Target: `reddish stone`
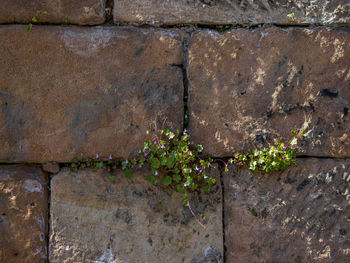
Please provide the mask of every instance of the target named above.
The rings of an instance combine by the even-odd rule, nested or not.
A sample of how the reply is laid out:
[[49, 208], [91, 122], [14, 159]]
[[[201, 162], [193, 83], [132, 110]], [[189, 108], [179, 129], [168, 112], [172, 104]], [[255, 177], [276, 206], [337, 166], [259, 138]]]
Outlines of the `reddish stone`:
[[95, 25], [104, 23], [105, 19], [105, 0], [56, 0], [52, 1], [34, 0], [0, 0], [0, 23], [34, 23], [32, 19], [35, 17], [38, 23], [76, 24], [83, 25]]
[[[151, 173], [146, 169], [134, 171], [134, 177], [130, 179], [126, 178], [123, 171], [117, 170], [110, 174], [103, 170], [96, 172], [85, 168], [75, 173], [67, 169], [63, 169], [51, 180], [50, 233], [50, 262], [152, 262], [167, 262], [171, 263], [186, 262], [223, 262], [222, 201], [221, 184], [213, 186], [211, 193], [189, 193], [189, 202], [196, 215], [204, 214], [207, 218], [203, 221], [208, 229], [203, 229], [184, 204], [181, 195], [175, 189], [151, 184], [144, 178]], [[212, 169], [211, 176], [219, 179], [219, 171]], [[115, 176], [114, 182], [109, 181], [109, 176]]]
[[47, 223], [48, 211], [47, 188], [47, 179], [39, 167], [20, 165], [15, 165], [7, 166], [0, 166], [0, 262], [12, 263], [25, 262], [47, 262]]
[[195, 33], [190, 41], [189, 56], [189, 103], [190, 115], [189, 130], [194, 143], [203, 145], [206, 152], [213, 156], [231, 156], [236, 151], [247, 151], [257, 148], [262, 148], [279, 140], [287, 143], [292, 139], [291, 131], [302, 127], [306, 119], [311, 120], [309, 135], [299, 142], [299, 154], [313, 156], [350, 157], [350, 88], [350, 34], [348, 30], [316, 28], [312, 29], [291, 28], [285, 29], [272, 27], [252, 30], [238, 29], [223, 33], [204, 31]]
[[111, 154], [115, 157], [127, 157], [141, 147], [146, 138], [146, 130], [160, 129], [164, 126], [174, 130], [182, 128], [183, 116], [183, 81], [182, 70], [177, 65], [182, 64], [182, 34], [176, 30], [163, 30], [105, 27], [72, 27], [42, 26], [34, 27], [29, 34], [24, 26], [0, 26], [0, 62], [4, 66], [0, 67], [0, 103], [2, 107], [0, 114], [0, 160], [15, 162], [69, 162], [74, 158], [93, 157], [97, 154], [106, 159]]
[[246, 169], [235, 169], [231, 167], [232, 171], [228, 174], [224, 174], [224, 200], [226, 263], [264, 262], [282, 262], [286, 263], [303, 262], [347, 262], [350, 255], [350, 245], [349, 241], [350, 235], [349, 223], [350, 213], [350, 196], [349, 192], [350, 172], [350, 161], [346, 160], [320, 159], [301, 159], [298, 164], [281, 173], [276, 173], [265, 176], [250, 171]]
[[124, 22], [146, 24], [200, 24], [218, 25], [227, 24], [237, 24], [250, 25], [268, 23], [289, 25], [300, 24], [350, 25], [350, 4], [348, 0], [295, 0], [291, 1], [281, 0], [267, 1], [269, 0], [243, 0], [239, 1], [229, 0], [151, 0], [134, 0], [130, 1], [124, 0], [114, 0], [114, 21], [117, 23]]

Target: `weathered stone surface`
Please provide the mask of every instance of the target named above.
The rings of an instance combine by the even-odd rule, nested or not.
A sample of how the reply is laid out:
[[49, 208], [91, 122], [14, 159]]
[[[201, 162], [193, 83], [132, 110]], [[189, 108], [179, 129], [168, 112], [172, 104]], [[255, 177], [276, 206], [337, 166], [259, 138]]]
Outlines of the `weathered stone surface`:
[[[214, 187], [212, 193], [206, 194], [192, 194], [190, 198], [190, 204], [196, 214], [206, 214], [206, 225], [210, 230], [204, 230], [193, 217], [189, 209], [183, 206], [182, 196], [173, 189], [168, 189], [150, 184], [144, 178], [150, 172], [146, 170], [136, 171], [132, 179], [125, 178], [122, 171], [114, 171], [115, 182], [110, 182], [108, 178], [109, 174], [104, 171], [94, 172], [88, 169], [77, 172], [72, 172], [68, 169], [64, 169], [51, 180], [51, 201], [50, 262], [170, 262], [222, 262], [223, 245], [222, 232], [222, 216], [221, 189], [220, 184]], [[212, 170], [212, 176], [219, 176], [217, 170]], [[158, 201], [162, 201], [161, 206]]]
[[244, 263], [249, 262], [347, 262], [350, 255], [350, 230], [349, 226], [350, 212], [350, 161], [329, 159], [302, 159], [298, 164], [281, 173], [277, 173], [267, 177], [254, 174], [245, 169], [238, 169], [224, 175], [224, 199], [226, 262]]
[[[105, 0], [56, 0], [52, 1], [32, 0], [0, 0], [0, 23], [32, 23], [32, 18], [35, 16], [39, 23], [53, 23], [64, 24], [95, 25], [104, 23], [105, 19]], [[47, 12], [47, 14], [42, 14], [43, 10]]]
[[42, 164], [42, 168], [44, 172], [45, 171], [52, 174], [55, 174], [59, 172], [60, 168], [59, 164], [55, 162], [50, 162]]
[[[336, 24], [341, 25], [350, 24], [350, 4], [348, 0], [298, 0], [294, 1], [278, 0], [273, 1], [263, 0], [256, 0], [252, 1], [248, 0], [239, 1], [225, 0], [135, 0], [131, 1], [127, 0], [114, 0], [114, 21], [117, 23], [122, 22], [126, 22], [154, 24], [186, 24], [190, 23], [209, 24], [259, 24], [264, 23], [287, 24], [318, 24], [331, 25]], [[292, 13], [296, 14], [291, 19], [287, 16]]]
[[165, 126], [175, 130], [182, 128], [183, 110], [183, 87], [182, 70], [177, 65], [182, 64], [182, 34], [175, 30], [145, 30], [123, 27], [119, 28], [103, 27], [86, 28], [47, 26], [33, 27], [30, 33], [26, 32], [25, 26], [0, 26], [0, 48], [0, 103], [2, 108], [0, 112], [0, 160], [15, 161], [47, 162], [51, 161], [62, 162], [70, 161], [75, 157], [92, 157], [96, 154], [108, 158], [109, 154], [119, 157], [126, 157], [140, 147], [145, 139], [146, 130], [162, 127], [164, 122]]
[[299, 153], [312, 156], [350, 157], [350, 88], [350, 30], [322, 29], [318, 28], [308, 29], [291, 28], [287, 29], [272, 28], [252, 30], [237, 29], [223, 34], [207, 31], [200, 32], [193, 35], [190, 45], [189, 56], [189, 76], [190, 82], [189, 101], [190, 117], [189, 130], [194, 142], [203, 144], [205, 150], [210, 154], [216, 156], [231, 156], [234, 151], [251, 150], [255, 147], [263, 147], [277, 139], [286, 142], [291, 139], [291, 131], [302, 127], [305, 120], [310, 118], [312, 131], [300, 145]]
[[39, 167], [19, 165], [15, 165], [7, 166], [0, 166], [0, 262], [12, 263], [25, 262], [47, 262], [47, 218], [48, 214], [47, 191], [47, 179], [44, 175]]

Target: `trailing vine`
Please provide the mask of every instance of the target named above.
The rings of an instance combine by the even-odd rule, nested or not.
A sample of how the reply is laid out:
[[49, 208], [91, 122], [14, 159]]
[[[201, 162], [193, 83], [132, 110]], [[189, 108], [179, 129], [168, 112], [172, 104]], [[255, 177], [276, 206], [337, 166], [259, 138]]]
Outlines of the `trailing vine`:
[[[165, 186], [172, 186], [182, 195], [185, 205], [190, 207], [187, 197], [187, 193], [201, 188], [208, 193], [212, 185], [216, 184], [216, 180], [209, 175], [208, 170], [213, 164], [214, 160], [211, 158], [204, 158], [202, 155], [203, 147], [200, 145], [195, 146], [190, 143], [190, 138], [185, 129], [181, 134], [179, 130], [174, 133], [167, 129], [163, 129], [150, 140], [145, 141], [142, 148], [135, 158], [129, 160], [125, 159], [113, 159], [111, 155], [107, 161], [100, 160], [98, 154], [94, 159], [87, 158], [80, 161], [75, 157], [71, 166], [76, 172], [80, 168], [85, 168], [89, 167], [95, 170], [104, 168], [109, 172], [120, 167], [124, 172], [124, 177], [131, 178], [133, 175], [133, 170], [147, 166], [151, 168], [151, 173], [145, 178], [152, 184], [161, 184]], [[310, 121], [306, 120], [302, 128], [297, 131], [293, 129], [292, 133], [293, 137], [288, 144], [279, 142], [275, 145], [260, 150], [256, 149], [251, 153], [243, 152], [238, 152], [226, 161], [218, 159], [224, 163], [224, 168], [225, 172], [229, 172], [229, 164], [235, 164], [241, 167], [245, 166], [254, 172], [259, 171], [266, 173], [277, 171], [284, 170], [297, 161], [295, 150], [299, 140], [310, 133], [309, 127]], [[114, 181], [116, 176], [110, 175], [109, 180]]]

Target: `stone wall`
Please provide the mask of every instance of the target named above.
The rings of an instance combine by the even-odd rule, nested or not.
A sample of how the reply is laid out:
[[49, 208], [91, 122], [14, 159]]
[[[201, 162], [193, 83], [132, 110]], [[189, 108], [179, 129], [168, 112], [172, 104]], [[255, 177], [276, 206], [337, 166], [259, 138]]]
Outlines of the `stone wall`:
[[[236, 0], [85, 0], [60, 0], [50, 1], [0, 0], [0, 234], [0, 262], [186, 262], [190, 263], [209, 262], [347, 262], [350, 257], [350, 3], [346, 0]], [[302, 126], [306, 119], [311, 120], [311, 132], [298, 148], [299, 163], [286, 170], [266, 176], [234, 167], [226, 174], [220, 161], [209, 172], [219, 181], [211, 193], [195, 192], [189, 197], [195, 214], [206, 214], [207, 230], [201, 227], [176, 192], [153, 186], [142, 178], [150, 172], [146, 169], [139, 170], [133, 179], [124, 178], [119, 170], [113, 172], [118, 180], [110, 183], [107, 172], [85, 169], [75, 172], [63, 167], [74, 158], [92, 157], [98, 154], [103, 158], [133, 156], [145, 140], [164, 125], [172, 130], [188, 129], [192, 142], [203, 145], [206, 156], [225, 159], [237, 151], [261, 148], [277, 140], [290, 140], [290, 131]], [[185, 122], [185, 115], [189, 115], [189, 123]]]

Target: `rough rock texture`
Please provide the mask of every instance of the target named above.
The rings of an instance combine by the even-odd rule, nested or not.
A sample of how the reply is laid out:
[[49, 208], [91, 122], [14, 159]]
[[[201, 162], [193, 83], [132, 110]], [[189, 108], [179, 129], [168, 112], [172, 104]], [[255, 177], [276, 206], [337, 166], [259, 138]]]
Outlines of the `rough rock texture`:
[[[33, 23], [32, 18], [35, 17], [38, 21], [38, 23], [55, 23], [64, 24], [95, 25], [104, 23], [105, 19], [105, 0], [56, 0], [52, 1], [32, 0], [0, 0], [0, 23]], [[42, 14], [41, 11], [46, 11], [48, 14]]]
[[[243, 0], [239, 1], [227, 0], [137, 0], [131, 1], [127, 0], [114, 0], [114, 21], [117, 23], [122, 22], [126, 22], [154, 24], [186, 24], [190, 23], [209, 24], [256, 24], [265, 23], [288, 24], [317, 24], [332, 25], [336, 24], [341, 25], [345, 24], [350, 25], [350, 4], [348, 0], [298, 0], [294, 1], [278, 0], [271, 1], [267, 0]], [[294, 13], [294, 17], [287, 17], [290, 13]]]
[[191, 39], [189, 53], [189, 75], [190, 83], [189, 100], [190, 118], [189, 129], [194, 143], [202, 143], [206, 152], [214, 156], [230, 156], [234, 151], [251, 150], [255, 147], [262, 147], [276, 139], [288, 142], [291, 138], [291, 131], [302, 127], [305, 120], [310, 118], [312, 131], [300, 146], [299, 153], [307, 155], [320, 156], [350, 157], [350, 88], [350, 31], [333, 29], [304, 29], [294, 28], [285, 29], [273, 28], [251, 30], [239, 29], [224, 33], [217, 33], [210, 31], [195, 33]]
[[47, 193], [47, 179], [39, 167], [19, 165], [15, 165], [7, 166], [0, 166], [0, 262], [12, 263], [25, 262], [23, 263], [36, 262], [47, 262], [47, 242], [46, 238], [47, 232], [47, 218], [48, 214]]
[[72, 27], [45, 26], [35, 27], [28, 33], [24, 26], [0, 26], [0, 80], [0, 104], [2, 108], [0, 112], [0, 160], [23, 162], [47, 162], [52, 161], [61, 162], [70, 161], [75, 157], [92, 157], [96, 154], [106, 158], [111, 154], [117, 157], [126, 157], [140, 147], [145, 139], [146, 130], [152, 130], [155, 126], [159, 129], [164, 125], [174, 130], [182, 128], [183, 114], [183, 83], [182, 70], [178, 65], [182, 63], [182, 34], [175, 30], [145, 30], [123, 27], [119, 28], [105, 27], [84, 28]]
[[43, 171], [53, 174], [55, 174], [59, 172], [60, 168], [58, 163], [54, 162], [50, 162], [42, 164], [42, 167]]
[[350, 256], [350, 230], [349, 226], [350, 214], [350, 160], [314, 159], [300, 159], [298, 165], [290, 168], [284, 172], [268, 176], [260, 176], [245, 169], [234, 170], [224, 176], [225, 194], [224, 199], [226, 262], [245, 262], [347, 262]]
[[[150, 171], [144, 170], [135, 172], [132, 179], [125, 178], [122, 171], [114, 171], [115, 182], [110, 182], [106, 171], [95, 172], [87, 169], [75, 173], [65, 168], [51, 180], [51, 201], [50, 262], [135, 262], [198, 262], [222, 262], [223, 245], [222, 232], [222, 217], [221, 188], [218, 184], [210, 194], [192, 194], [190, 198], [191, 207], [197, 215], [204, 213], [206, 217], [206, 224], [211, 230], [204, 230], [193, 217], [188, 208], [183, 206], [182, 197], [173, 189], [166, 189], [151, 184], [144, 179]], [[213, 176], [218, 176], [218, 171], [212, 170]], [[163, 204], [158, 204], [160, 200]]]

